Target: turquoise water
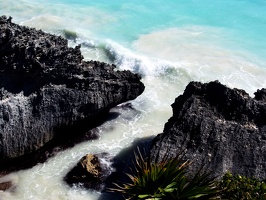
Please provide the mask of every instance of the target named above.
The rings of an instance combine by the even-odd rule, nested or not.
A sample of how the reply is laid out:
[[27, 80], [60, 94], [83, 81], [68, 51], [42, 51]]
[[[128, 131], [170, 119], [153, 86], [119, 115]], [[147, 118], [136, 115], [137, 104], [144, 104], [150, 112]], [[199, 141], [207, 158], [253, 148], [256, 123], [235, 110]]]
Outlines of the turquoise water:
[[[46, 1], [35, 1], [33, 2], [20, 0], [13, 3], [1, 1], [2, 5], [0, 9], [1, 13], [14, 16], [14, 21], [23, 22], [23, 20], [32, 20], [35, 18], [46, 18], [47, 21], [57, 21], [61, 28], [83, 29], [92, 33], [93, 37], [102, 38], [108, 38], [123, 44], [130, 43], [138, 39], [140, 35], [147, 34], [154, 31], [164, 30], [170, 28], [176, 28], [181, 29], [185, 27], [192, 26], [206, 27], [220, 30], [219, 35], [220, 39], [226, 37], [226, 45], [230, 48], [239, 49], [244, 48], [262, 57], [265, 55], [265, 45], [266, 41], [264, 34], [266, 31], [266, 15], [264, 14], [266, 9], [266, 1], [260, 0], [219, 0], [214, 2], [210, 0], [179, 0], [175, 1], [171, 0], [165, 1], [160, 0], [134, 1], [129, 1], [115, 0], [110, 3], [109, 1], [68, 1], [60, 0], [55, 2], [50, 0]], [[212, 34], [207, 32], [204, 34]]]
[[86, 153], [95, 153], [108, 152], [113, 156], [131, 144], [135, 139], [158, 134], [162, 132], [164, 124], [172, 114], [170, 106], [178, 95], [182, 93], [189, 81], [200, 81], [205, 82], [217, 80], [229, 86], [244, 89], [252, 96], [256, 90], [266, 86], [266, 14], [266, 0], [260, 0], [163, 0], [130, 1], [114, 0], [110, 1], [92, 0], [88, 1], [84, 0], [77, 1], [73, 0], [37, 0], [33, 1], [25, 0], [10, 1], [0, 0], [0, 15], [11, 15], [14, 22], [66, 37], [66, 33], [72, 32], [78, 36], [73, 40], [69, 40], [69, 46], [82, 45], [81, 49], [85, 60], [98, 60], [116, 64], [119, 70], [127, 69], [142, 75], [142, 80], [146, 87], [145, 92], [135, 100], [131, 102], [135, 110], [125, 110], [119, 106], [112, 111], [120, 113], [119, 117], [108, 122], [99, 127], [100, 139], [79, 144], [72, 148], [57, 154], [47, 162], [36, 166], [31, 169], [14, 173], [4, 178], [13, 181], [16, 186], [12, 191], [0, 192], [0, 200], [62, 199], [98, 199], [100, 194], [78, 188], [69, 188], [62, 180], [67, 171]]

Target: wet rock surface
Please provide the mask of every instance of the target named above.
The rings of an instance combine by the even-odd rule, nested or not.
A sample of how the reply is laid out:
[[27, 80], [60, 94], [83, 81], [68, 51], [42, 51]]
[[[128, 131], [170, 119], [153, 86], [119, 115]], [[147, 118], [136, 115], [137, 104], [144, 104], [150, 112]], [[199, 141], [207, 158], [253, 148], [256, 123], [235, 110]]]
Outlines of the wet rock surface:
[[186, 158], [194, 162], [191, 168], [192, 172], [204, 166], [206, 170], [213, 171], [213, 175], [218, 176], [223, 175], [226, 171], [250, 177], [255, 177], [259, 179], [266, 179], [266, 100], [265, 102], [266, 89], [257, 90], [253, 99], [244, 90], [228, 88], [217, 81], [208, 83], [192, 82], [188, 84], [183, 94], [176, 98], [172, 105], [173, 111], [173, 115], [165, 125], [163, 133], [158, 135], [153, 141], [152, 147], [150, 151], [150, 155], [153, 160], [160, 161], [166, 153], [174, 156], [184, 149], [186, 153]]
[[0, 191], [3, 190], [1, 191], [5, 191], [11, 188], [12, 186], [12, 182], [3, 182], [5, 183], [0, 183]]
[[76, 135], [82, 132], [86, 132], [89, 127], [94, 127], [97, 123], [97, 119], [109, 112], [111, 108], [123, 102], [134, 99], [144, 91], [144, 86], [140, 81], [141, 77], [128, 71], [120, 71], [116, 70], [114, 65], [93, 61], [84, 62], [80, 51], [80, 47], [70, 48], [67, 45], [67, 40], [54, 35], [45, 33], [39, 30], [22, 26], [12, 23], [11, 19], [4, 16], [0, 18], [0, 163], [35, 151], [56, 137], [59, 138], [69, 134]]
[[100, 191], [104, 188], [104, 181], [106, 180], [107, 176], [111, 174], [111, 165], [110, 167], [107, 163], [108, 159], [110, 164], [110, 158], [108, 158], [108, 154], [95, 155], [93, 154], [88, 154], [84, 156], [70, 172], [69, 171], [63, 180], [71, 186], [77, 185], [85, 188], [92, 189]]

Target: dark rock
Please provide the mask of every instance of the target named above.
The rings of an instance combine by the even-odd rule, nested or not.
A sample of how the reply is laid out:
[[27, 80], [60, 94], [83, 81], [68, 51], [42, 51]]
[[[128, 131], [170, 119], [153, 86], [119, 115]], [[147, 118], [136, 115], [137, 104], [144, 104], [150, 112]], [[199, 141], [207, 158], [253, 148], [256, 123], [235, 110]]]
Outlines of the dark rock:
[[[111, 167], [110, 167], [102, 162], [101, 162], [99, 157], [95, 155], [91, 154], [87, 154], [87, 155], [83, 157], [73, 169], [65, 176], [64, 180], [71, 186], [76, 185], [82, 186], [89, 189], [92, 189], [100, 191], [104, 188], [104, 180], [105, 182], [107, 176], [110, 175], [111, 171]], [[100, 155], [101, 159], [104, 159], [106, 164], [107, 154], [103, 154], [105, 155]]]
[[254, 93], [255, 95], [255, 99], [258, 100], [262, 101], [266, 101], [266, 89], [264, 88], [260, 90], [256, 90], [258, 91]]
[[5, 183], [0, 183], [0, 191], [3, 190], [1, 191], [5, 191], [9, 189], [13, 186], [12, 182], [3, 182]]
[[173, 115], [165, 125], [163, 133], [159, 135], [154, 139], [152, 147], [150, 151], [150, 155], [153, 160], [160, 161], [166, 153], [174, 156], [182, 150], [186, 150], [186, 158], [194, 162], [191, 168], [192, 172], [198, 169], [203, 165], [205, 169], [213, 171], [213, 175], [220, 177], [227, 171], [237, 174], [266, 180], [266, 104], [265, 100], [266, 90], [263, 89], [257, 92], [255, 98], [251, 98], [245, 91], [237, 89], [230, 89], [216, 81], [205, 84], [194, 82], [189, 83], [183, 94], [178, 97], [172, 105], [173, 111]]
[[17, 184], [18, 180], [18, 176], [16, 175], [12, 175], [12, 174], [5, 176], [5, 174], [1, 173], [0, 174], [0, 192], [3, 191], [9, 190], [10, 191], [14, 191], [12, 190], [16, 189]]
[[121, 151], [114, 157], [110, 160], [112, 164], [111, 169], [109, 168], [108, 172], [111, 172], [111, 174], [107, 176], [106, 180], [104, 182], [104, 188], [101, 192], [101, 195], [98, 200], [108, 200], [112, 199], [117, 200], [124, 200], [125, 196], [119, 193], [115, 192], [111, 192], [112, 189], [118, 189], [118, 186], [115, 184], [122, 185], [123, 183], [127, 183], [131, 182], [131, 181], [127, 174], [130, 174], [135, 173], [135, 169], [134, 171], [136, 165], [135, 156], [141, 154], [144, 158], [148, 156], [149, 151], [151, 143], [154, 137], [155, 136], [151, 136], [142, 138], [137, 138], [126, 148], [125, 148]]
[[100, 62], [93, 61], [85, 62], [80, 51], [80, 47], [70, 48], [67, 45], [67, 40], [38, 30], [17, 25], [11, 22], [11, 18], [7, 18], [3, 15], [0, 19], [0, 163], [9, 159], [33, 152], [41, 147], [49, 141], [58, 136], [63, 137], [71, 130], [74, 135], [78, 134], [82, 128], [92, 126], [96, 123], [95, 120], [105, 114], [113, 107], [123, 102], [134, 99], [143, 92], [144, 86], [140, 81], [140, 76], [127, 71], [117, 71], [114, 65], [110, 65]]

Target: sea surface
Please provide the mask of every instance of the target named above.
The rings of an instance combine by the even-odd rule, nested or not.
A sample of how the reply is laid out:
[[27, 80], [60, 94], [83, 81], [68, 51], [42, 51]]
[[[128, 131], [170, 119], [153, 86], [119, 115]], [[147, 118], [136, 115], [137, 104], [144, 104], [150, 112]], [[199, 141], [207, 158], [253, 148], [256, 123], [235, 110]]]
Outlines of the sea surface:
[[182, 94], [187, 84], [191, 81], [207, 82], [217, 80], [230, 87], [244, 89], [252, 96], [255, 91], [266, 86], [266, 0], [141, 0], [124, 1], [120, 0], [33, 0], [18, 0], [14, 1], [0, 0], [0, 15], [12, 16], [15, 23], [36, 28], [51, 33], [68, 38], [71, 47], [81, 44], [81, 49], [85, 60], [96, 60], [116, 64], [119, 70], [129, 70], [142, 75], [142, 80], [146, 87], [145, 92], [135, 100], [131, 101], [131, 108], [120, 105], [110, 111], [120, 114], [97, 128], [100, 138], [95, 140], [83, 142], [56, 154], [45, 163], [37, 165], [30, 169], [12, 173], [0, 180], [11, 180], [16, 184], [12, 190], [0, 193], [0, 200], [95, 200], [100, 198], [100, 193], [86, 190], [79, 187], [69, 187], [64, 183], [63, 178], [82, 156], [88, 153], [99, 153], [108, 152], [111, 156], [115, 156], [128, 147], [135, 141], [142, 138], [154, 136], [163, 131], [164, 125], [172, 114], [171, 105], [176, 97]]

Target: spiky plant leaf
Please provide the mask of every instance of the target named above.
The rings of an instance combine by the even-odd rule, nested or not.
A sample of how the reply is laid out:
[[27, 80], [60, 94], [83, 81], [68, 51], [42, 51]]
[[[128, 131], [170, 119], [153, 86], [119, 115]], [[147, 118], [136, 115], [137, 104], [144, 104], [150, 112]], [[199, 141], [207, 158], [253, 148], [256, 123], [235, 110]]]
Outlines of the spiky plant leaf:
[[160, 163], [154, 163], [149, 160], [145, 160], [138, 147], [138, 153], [134, 152], [135, 159], [134, 161], [135, 165], [131, 169], [131, 174], [127, 174], [130, 180], [130, 182], [120, 185], [114, 184], [118, 187], [109, 191], [115, 192], [119, 192], [128, 196], [133, 199], [152, 199], [165, 200], [188, 199], [197, 199], [203, 197], [206, 199], [211, 196], [215, 196], [218, 192], [213, 180], [209, 179], [209, 174], [203, 173], [199, 170], [194, 177], [190, 179], [186, 176], [188, 168], [192, 163], [188, 161], [183, 162], [184, 155], [180, 154], [174, 158], [168, 160], [168, 155], [165, 156]]

